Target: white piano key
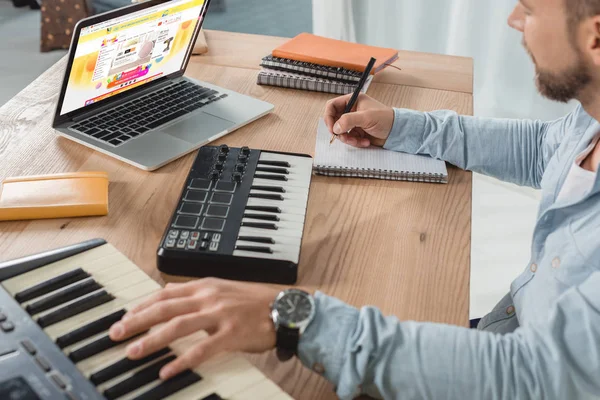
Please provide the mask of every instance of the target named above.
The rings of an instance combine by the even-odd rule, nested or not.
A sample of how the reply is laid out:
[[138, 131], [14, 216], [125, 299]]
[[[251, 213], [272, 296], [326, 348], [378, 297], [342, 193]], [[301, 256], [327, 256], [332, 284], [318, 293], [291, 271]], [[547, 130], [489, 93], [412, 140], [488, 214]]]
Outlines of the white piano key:
[[91, 274], [99, 270], [110, 268], [116, 264], [133, 264], [122, 255], [118, 253], [108, 253], [105, 251], [101, 251], [97, 248], [89, 251], [94, 252], [94, 256], [84, 253], [28, 272], [7, 280], [2, 283], [4, 287], [9, 293], [13, 295], [20, 291], [77, 268], [81, 268]]
[[[275, 183], [268, 185], [252, 185], [257, 187], [250, 190], [255, 190], [266, 193], [275, 194], [301, 195], [308, 196], [309, 192], [309, 188], [307, 187], [302, 188], [298, 187], [288, 187], [286, 188], [284, 184], [280, 185]], [[271, 190], [259, 189], [260, 188], [275, 188], [280, 189], [280, 188], [284, 189], [284, 193]]]
[[299, 202], [306, 204], [308, 200], [308, 193], [274, 193], [266, 191], [252, 189], [250, 191], [250, 195], [256, 195], [279, 196], [284, 200], [273, 200], [276, 201], [282, 201], [286, 202], [290, 201]]
[[[287, 181], [274, 180], [254, 177], [251, 185], [256, 185], [260, 186], [265, 185], [271, 185], [273, 186], [278, 185], [286, 188], [290, 187], [305, 188], [309, 186], [309, 180], [297, 178], [298, 177], [288, 177]], [[264, 174], [259, 172], [258, 172], [258, 174]]]
[[289, 168], [296, 170], [305, 171], [312, 171], [313, 158], [309, 157], [304, 157], [291, 155], [271, 153], [267, 152], [262, 152], [258, 160], [271, 161], [285, 161], [291, 164]]
[[[257, 198], [248, 198], [247, 205], [248, 206], [278, 207], [281, 211], [280, 215], [281, 214], [295, 214], [304, 216], [306, 213], [306, 203], [302, 204], [300, 201], [296, 203], [272, 200], [261, 199]], [[251, 213], [251, 210], [246, 211]]]
[[247, 218], [242, 218], [242, 223], [249, 223], [268, 224], [272, 224], [278, 227], [277, 231], [282, 230], [289, 230], [298, 232], [302, 235], [304, 224], [303, 222], [299, 222], [287, 220], [273, 221], [268, 221], [260, 219], [252, 218]]
[[284, 236], [264, 235], [261, 236], [257, 235], [241, 235], [241, 233], [239, 237], [257, 237], [257, 238], [270, 237], [274, 243], [265, 243], [248, 240], [240, 240], [239, 238], [236, 240], [236, 244], [248, 245], [265, 246], [270, 246], [274, 244], [282, 245], [286, 245], [298, 247], [301, 245], [301, 237], [288, 237]]
[[301, 238], [302, 236], [302, 231], [295, 230], [289, 229], [282, 229], [274, 230], [258, 228], [243, 226], [241, 226], [238, 235], [241, 236], [251, 236], [249, 235], [258, 236], [277, 237], [281, 236]]
[[259, 259], [267, 259], [288, 261], [297, 264], [299, 260], [299, 251], [293, 252], [278, 251], [274, 250], [273, 253], [261, 253], [249, 251], [239, 250], [233, 250], [233, 256], [244, 257]]
[[279, 394], [281, 390], [278, 386], [271, 381], [267, 379], [263, 379], [263, 380], [241, 392], [234, 393], [228, 396], [227, 400], [235, 400], [258, 399], [268, 399], [268, 398]]
[[[274, 216], [278, 217], [280, 221], [293, 222], [300, 223], [304, 224], [305, 218], [303, 215], [293, 214], [278, 214], [267, 212], [250, 210], [246, 210], [245, 214], [252, 214], [269, 217]], [[277, 221], [262, 220], [268, 222], [273, 222], [277, 223]]]

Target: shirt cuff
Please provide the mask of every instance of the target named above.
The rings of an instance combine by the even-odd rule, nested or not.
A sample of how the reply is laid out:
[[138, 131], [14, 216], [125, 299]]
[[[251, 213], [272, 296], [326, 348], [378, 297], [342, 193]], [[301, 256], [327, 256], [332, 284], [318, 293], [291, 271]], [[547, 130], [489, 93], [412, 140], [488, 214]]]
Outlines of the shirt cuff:
[[416, 153], [421, 146], [423, 142], [425, 122], [425, 116], [423, 112], [405, 109], [394, 108], [394, 120], [392, 128], [388, 137], [383, 147], [388, 150], [410, 153]]
[[318, 291], [315, 295], [316, 315], [299, 340], [298, 356], [304, 366], [322, 375], [337, 387], [340, 377], [340, 373], [347, 353], [346, 349], [351, 332], [353, 332], [358, 320], [359, 312], [356, 308], [350, 306], [337, 299], [328, 296]]

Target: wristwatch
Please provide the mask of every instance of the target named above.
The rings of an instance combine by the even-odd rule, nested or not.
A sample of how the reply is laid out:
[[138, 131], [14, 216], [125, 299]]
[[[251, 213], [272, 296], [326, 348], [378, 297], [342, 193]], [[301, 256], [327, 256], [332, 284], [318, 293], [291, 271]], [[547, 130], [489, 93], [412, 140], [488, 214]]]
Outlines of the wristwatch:
[[300, 337], [315, 316], [315, 302], [313, 297], [308, 293], [304, 291], [296, 289], [288, 289], [279, 293], [274, 301], [271, 305], [271, 315], [276, 331], [276, 347], [277, 355], [280, 361], [284, 361], [288, 360], [297, 354], [298, 345]]

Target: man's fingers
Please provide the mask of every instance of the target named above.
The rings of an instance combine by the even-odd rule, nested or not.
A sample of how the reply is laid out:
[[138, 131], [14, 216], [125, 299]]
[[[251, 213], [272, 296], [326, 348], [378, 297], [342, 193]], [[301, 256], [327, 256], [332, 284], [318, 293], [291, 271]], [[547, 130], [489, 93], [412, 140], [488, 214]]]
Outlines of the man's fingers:
[[200, 330], [209, 330], [213, 323], [212, 319], [205, 314], [200, 312], [176, 317], [161, 327], [153, 331], [126, 347], [127, 358], [138, 359], [157, 351], [167, 346], [179, 338], [187, 336]]
[[230, 339], [228, 335], [221, 332], [211, 336], [209, 336], [193, 347], [162, 368], [160, 372], [160, 378], [166, 380], [188, 369], [192, 369], [216, 355], [227, 350], [226, 346]]
[[191, 313], [199, 310], [199, 304], [195, 301], [191, 301], [187, 298], [177, 298], [158, 302], [138, 312], [133, 314], [128, 318], [114, 324], [110, 329], [109, 333], [112, 340], [121, 340], [147, 330], [153, 326], [170, 320], [177, 316]]
[[171, 299], [190, 295], [196, 290], [195, 286], [188, 284], [168, 284], [166, 287], [159, 291], [142, 302], [130, 310], [128, 312], [124, 317], [125, 320], [133, 316], [133, 314], [137, 313], [145, 309], [158, 302]]
[[326, 106], [325, 115], [325, 123], [328, 128], [330, 132], [333, 132], [333, 127], [337, 119], [343, 112], [352, 95], [350, 94], [335, 98], [327, 102]]
[[369, 118], [367, 112], [361, 111], [363, 112], [354, 112], [345, 114], [340, 117], [334, 125], [333, 132], [337, 134], [345, 133], [357, 127], [363, 129], [367, 127], [369, 123]]

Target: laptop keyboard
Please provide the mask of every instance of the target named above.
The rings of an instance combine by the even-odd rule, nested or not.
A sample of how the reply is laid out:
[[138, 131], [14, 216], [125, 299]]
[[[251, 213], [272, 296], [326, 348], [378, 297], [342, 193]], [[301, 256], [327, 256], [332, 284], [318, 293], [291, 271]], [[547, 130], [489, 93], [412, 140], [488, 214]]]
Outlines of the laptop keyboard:
[[108, 143], [114, 146], [118, 146], [153, 129], [157, 128], [171, 121], [194, 111], [206, 105], [226, 97], [228, 94], [220, 94], [214, 90], [200, 86], [188, 81], [182, 81], [138, 98], [77, 123], [69, 128], [78, 132]]

